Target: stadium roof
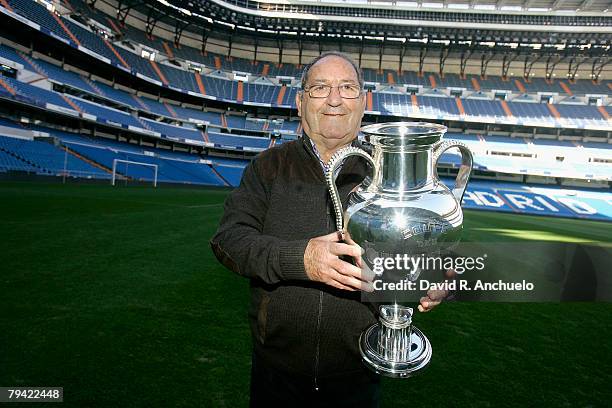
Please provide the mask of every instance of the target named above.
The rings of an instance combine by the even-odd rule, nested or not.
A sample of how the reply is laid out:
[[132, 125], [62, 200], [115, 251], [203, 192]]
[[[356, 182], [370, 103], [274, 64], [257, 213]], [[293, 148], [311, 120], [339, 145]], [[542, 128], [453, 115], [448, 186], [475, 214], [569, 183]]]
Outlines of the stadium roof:
[[[499, 0], [494, 4], [484, 4], [485, 0], [473, 0], [469, 3], [419, 3], [394, 0], [354, 0], [348, 1], [330, 0], [215, 0], [118, 0], [120, 8], [124, 4], [134, 4], [157, 9], [161, 17], [173, 15], [189, 24], [198, 20], [205, 25], [216, 21], [233, 31], [239, 28], [264, 32], [303, 35], [369, 35], [391, 37], [437, 38], [450, 40], [489, 39], [493, 41], [541, 43], [554, 42], [570, 38], [579, 43], [609, 44], [612, 33], [612, 14], [605, 8], [598, 11], [585, 11], [567, 10], [567, 6], [578, 4], [577, 0], [513, 0]], [[584, 0], [579, 4], [593, 10], [606, 6], [608, 0]], [[556, 7], [557, 11], [532, 5]], [[468, 8], [458, 8], [462, 4]], [[550, 35], [557, 37], [551, 40]]]
[[[258, 46], [279, 48], [281, 56], [284, 48], [297, 48], [301, 61], [302, 50], [318, 48], [320, 52], [327, 47], [338, 47], [348, 52], [363, 53], [386, 54], [412, 55], [421, 60], [428, 54], [439, 52], [441, 65], [449, 54], [463, 62], [472, 55], [482, 56], [484, 67], [490, 58], [509, 61], [517, 58], [531, 60], [546, 58], [547, 68], [564, 59], [574, 62], [590, 62], [595, 68], [608, 65], [612, 39], [612, 13], [605, 11], [609, 0], [499, 0], [487, 8], [486, 0], [474, 0], [468, 3], [464, 0], [443, 3], [415, 2], [401, 0], [268, 0], [264, 1], [256, 0], [101, 0], [114, 6], [119, 21], [124, 22], [128, 13], [135, 10], [148, 35], [152, 33], [158, 22], [174, 27], [175, 43], [179, 42], [184, 31], [192, 38], [200, 38], [205, 45], [209, 37], [226, 40], [231, 51], [233, 42]], [[587, 9], [578, 11], [569, 9], [577, 5]]]
[[608, 0], [479, 0], [455, 0], [451, 1], [443, 0], [367, 0], [269, 0], [265, 1], [255, 0], [249, 0], [252, 2], [266, 4], [291, 4], [295, 5], [314, 4], [352, 7], [357, 6], [372, 8], [383, 6], [392, 6], [397, 8], [419, 10], [431, 10], [455, 12], [462, 10], [472, 12], [490, 12], [494, 11], [528, 13], [544, 13], [558, 11], [574, 13], [580, 13], [607, 12], [612, 7], [612, 3]]

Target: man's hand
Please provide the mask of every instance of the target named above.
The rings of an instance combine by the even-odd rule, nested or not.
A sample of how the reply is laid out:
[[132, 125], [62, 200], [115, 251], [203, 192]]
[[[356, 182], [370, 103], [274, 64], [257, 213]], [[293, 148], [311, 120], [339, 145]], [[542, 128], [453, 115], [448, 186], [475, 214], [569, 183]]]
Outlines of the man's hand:
[[[310, 240], [306, 248], [304, 256], [304, 263], [306, 272], [310, 280], [321, 282], [339, 289], [353, 291], [357, 290], [370, 291], [374, 290], [371, 284], [373, 276], [366, 276], [362, 270], [361, 248], [356, 244], [349, 244], [340, 242], [338, 234], [339, 233], [335, 232], [324, 236], [314, 238]], [[340, 256], [350, 256], [354, 259], [357, 266], [340, 259]]]
[[427, 312], [434, 308], [434, 307], [438, 305], [447, 297], [448, 293], [446, 290], [435, 290], [431, 289], [427, 291], [427, 296], [422, 297], [419, 304], [418, 309], [421, 312]]
[[[421, 312], [428, 312], [436, 306], [440, 304], [450, 293], [446, 290], [435, 290], [431, 289], [427, 291], [427, 296], [422, 297], [419, 304], [418, 309]], [[447, 281], [455, 279], [457, 274], [453, 269], [448, 269], [445, 274]]]

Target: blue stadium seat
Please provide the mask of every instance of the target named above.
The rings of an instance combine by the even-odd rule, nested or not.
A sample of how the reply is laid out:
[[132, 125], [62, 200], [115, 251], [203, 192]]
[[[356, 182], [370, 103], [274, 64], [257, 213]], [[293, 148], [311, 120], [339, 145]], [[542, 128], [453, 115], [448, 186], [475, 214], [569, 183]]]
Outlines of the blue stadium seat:
[[10, 60], [22, 65], [27, 68], [29, 67], [29, 63], [24, 59], [22, 57], [17, 51], [12, 48], [8, 47], [4, 45], [0, 45], [0, 57]]
[[417, 98], [420, 111], [424, 113], [435, 115], [439, 117], [445, 117], [449, 115], [459, 115], [459, 111], [456, 102], [454, 98], [440, 97], [418, 96]]
[[[147, 107], [146, 111], [167, 117], [173, 117], [171, 113], [164, 104], [146, 97], [136, 97], [135, 98], [140, 100]], [[142, 109], [142, 106], [139, 108]]]
[[3, 80], [7, 83], [23, 97], [24, 99], [32, 101], [33, 103], [42, 107], [46, 107], [48, 103], [54, 105], [67, 109], [74, 110], [72, 106], [65, 101], [59, 93], [47, 90], [15, 80], [11, 78], [3, 77]]
[[233, 186], [238, 186], [242, 177], [244, 170], [244, 165], [235, 166], [217, 165], [216, 164], [215, 169]]
[[182, 126], [177, 126], [161, 122], [157, 122], [152, 120], [142, 118], [141, 120], [145, 125], [149, 129], [160, 133], [164, 136], [175, 138], [179, 138], [189, 140], [195, 140], [201, 142], [203, 141], [203, 137], [199, 130], [192, 127]]
[[[21, 159], [17, 158], [11, 154], [6, 152], [0, 148], [0, 172], [17, 171], [27, 172], [32, 173], [38, 173], [41, 169], [33, 166], [29, 163]], [[0, 145], [2, 144], [1, 140], [5, 138], [0, 137]]]
[[71, 100], [85, 112], [95, 116], [98, 121], [114, 124], [124, 127], [132, 126], [138, 128], [144, 128], [143, 124], [139, 122], [137, 118], [126, 112], [112, 108], [103, 106], [99, 104], [71, 96], [68, 96]]
[[226, 120], [228, 129], [229, 128], [240, 129], [244, 129], [246, 128], [245, 121], [245, 117], [240, 116], [229, 115], [225, 115]]
[[259, 137], [253, 137], [225, 134], [208, 131], [208, 138], [211, 142], [220, 147], [239, 148], [251, 148], [261, 150], [268, 148], [270, 143], [270, 139]]
[[492, 101], [473, 99], [462, 99], [462, 104], [467, 115], [479, 116], [500, 117], [506, 117], [505, 113], [499, 101]]
[[[0, 148], [4, 153], [4, 158], [10, 160], [3, 163], [4, 169], [31, 171], [42, 174], [62, 174], [66, 168], [68, 175], [82, 177], [94, 177], [98, 178], [108, 176], [108, 174], [84, 161], [70, 154], [68, 154], [59, 148], [48, 143], [37, 141], [18, 139], [10, 137], [0, 136]], [[25, 163], [20, 165], [20, 161]]]
[[[66, 145], [86, 157], [109, 168], [112, 168], [113, 160], [118, 159], [126, 160], [143, 163], [154, 164], [158, 166], [158, 181], [163, 182], [184, 183], [210, 185], [224, 185], [223, 181], [214, 172], [210, 166], [202, 164], [197, 160], [185, 161], [187, 160], [175, 160], [162, 157], [153, 157], [146, 155], [123, 151], [119, 149], [97, 145], [70, 143], [67, 142]], [[117, 170], [119, 174], [140, 180], [152, 181], [154, 176], [154, 171], [151, 167], [132, 164], [128, 164], [119, 162], [117, 165]]]
[[[58, 83], [63, 84], [94, 94], [99, 94], [97, 90], [93, 88], [90, 84], [79, 75], [75, 73], [67, 71], [63, 69], [45, 61], [36, 59], [31, 59], [32, 63], [37, 68], [33, 68], [38, 72], [40, 72], [50, 79]], [[29, 62], [28, 62], [27, 68], [33, 69], [32, 68]]]
[[510, 109], [514, 115], [520, 118], [532, 119], [549, 122], [554, 120], [549, 109], [547, 108], [546, 104], [540, 103], [516, 102], [512, 101], [507, 103]]
[[112, 87], [103, 83], [99, 82], [91, 81], [94, 86], [100, 90], [101, 95], [111, 100], [116, 102], [121, 103], [134, 109], [141, 109], [143, 108], [137, 101], [132, 94]]
[[83, 46], [100, 55], [107, 58], [116, 65], [121, 65], [120, 61], [111, 50], [104, 42], [102, 38], [88, 30], [87, 30], [67, 19], [63, 19], [64, 23], [68, 28], [79, 40]]
[[601, 114], [598, 110], [596, 106], [575, 105], [565, 104], [556, 104], [555, 107], [562, 117], [569, 118], [585, 119], [589, 119], [604, 120]]
[[49, 32], [67, 41], [72, 42], [72, 40], [46, 8], [40, 4], [30, 0], [7, 0], [8, 4], [12, 7], [14, 11], [30, 20], [39, 24]]

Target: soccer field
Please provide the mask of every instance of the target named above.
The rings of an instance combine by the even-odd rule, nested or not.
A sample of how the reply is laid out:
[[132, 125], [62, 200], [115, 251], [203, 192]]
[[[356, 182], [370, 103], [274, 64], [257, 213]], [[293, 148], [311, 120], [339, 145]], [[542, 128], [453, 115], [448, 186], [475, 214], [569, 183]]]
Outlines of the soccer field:
[[[0, 386], [64, 386], [64, 405], [78, 407], [247, 407], [250, 360], [250, 336], [247, 323], [248, 281], [220, 267], [207, 244], [217, 225], [228, 190], [199, 188], [152, 187], [122, 187], [1, 182], [0, 187], [1, 277]], [[507, 304], [448, 302], [429, 313], [416, 316], [417, 326], [427, 334], [435, 351], [430, 366], [422, 375], [406, 380], [384, 380], [384, 407], [490, 406], [609, 406], [612, 396], [612, 303], [521, 303]], [[612, 223], [465, 211], [465, 239], [486, 241], [535, 239], [610, 242]]]

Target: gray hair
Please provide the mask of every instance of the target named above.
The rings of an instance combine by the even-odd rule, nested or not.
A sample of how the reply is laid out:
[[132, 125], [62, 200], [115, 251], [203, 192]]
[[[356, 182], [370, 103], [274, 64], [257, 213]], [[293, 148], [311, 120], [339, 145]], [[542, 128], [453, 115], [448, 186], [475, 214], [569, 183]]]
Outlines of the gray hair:
[[359, 85], [362, 90], [364, 86], [364, 80], [362, 71], [356, 63], [351, 57], [344, 53], [336, 51], [329, 51], [323, 53], [310, 62], [312, 63], [305, 66], [301, 76], [301, 86], [302, 90], [303, 90], [307, 82], [310, 70], [313, 66], [321, 60], [327, 57], [334, 56], [338, 57], [346, 61], [351, 64], [355, 71], [357, 76]]

